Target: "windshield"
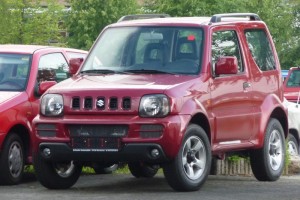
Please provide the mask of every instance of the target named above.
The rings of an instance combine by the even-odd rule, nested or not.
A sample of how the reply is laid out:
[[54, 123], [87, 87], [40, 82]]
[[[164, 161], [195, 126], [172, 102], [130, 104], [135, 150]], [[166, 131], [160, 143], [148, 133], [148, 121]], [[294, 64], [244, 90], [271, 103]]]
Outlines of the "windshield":
[[28, 75], [30, 66], [30, 60], [31, 56], [30, 55], [10, 54], [0, 54], [0, 91], [21, 91], [25, 90]]
[[169, 27], [123, 27], [119, 28], [108, 28], [101, 36], [92, 50], [80, 72], [83, 73], [140, 73], [151, 73], [190, 74], [197, 74], [200, 70], [202, 44], [203, 40], [203, 30], [199, 28]]
[[300, 70], [292, 70], [290, 76], [288, 78], [286, 86], [289, 87], [300, 87]]

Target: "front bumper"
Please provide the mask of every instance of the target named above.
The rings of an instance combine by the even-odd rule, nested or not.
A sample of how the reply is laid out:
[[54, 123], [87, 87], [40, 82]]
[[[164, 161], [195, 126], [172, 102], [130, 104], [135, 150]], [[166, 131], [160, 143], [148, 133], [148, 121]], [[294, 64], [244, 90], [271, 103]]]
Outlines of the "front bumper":
[[[77, 117], [67, 116], [59, 119], [55, 118], [42, 117], [38, 115], [33, 122], [34, 137], [33, 152], [41, 155], [46, 159], [56, 161], [65, 161], [69, 160], [86, 161], [105, 161], [109, 162], [122, 161], [142, 161], [158, 163], [167, 161], [174, 158], [178, 153], [183, 136], [190, 119], [190, 115], [179, 115], [169, 116], [165, 118], [154, 119], [140, 118], [136, 116], [75, 116]], [[81, 125], [79, 126], [91, 125], [128, 126], [128, 133], [124, 136], [120, 138], [120, 148], [111, 150], [109, 149], [95, 149], [91, 148], [85, 149], [75, 149], [70, 134], [74, 125]], [[158, 125], [163, 127], [161, 135], [150, 138], [141, 136], [141, 127], [145, 125]], [[41, 136], [41, 132], [48, 133], [47, 129], [51, 129], [52, 133]], [[50, 151], [49, 157], [48, 155], [44, 151]], [[158, 154], [158, 157], [154, 157], [153, 154]], [[84, 131], [79, 134], [86, 134], [86, 132]], [[40, 127], [44, 128], [42, 132]], [[154, 152], [151, 151], [155, 148]], [[80, 128], [76, 130], [81, 130]]]
[[[94, 161], [116, 162], [125, 161], [142, 161], [158, 163], [167, 161], [168, 160], [163, 151], [160, 145], [156, 144], [147, 143], [141, 144], [129, 144], [125, 145], [122, 149], [118, 151], [102, 150], [95, 149], [83, 150], [75, 150], [71, 148], [68, 144], [62, 143], [41, 143], [39, 146], [39, 152], [42, 157], [47, 160], [52, 161], [81, 161], [85, 162]], [[154, 155], [150, 153], [154, 150], [157, 154]]]

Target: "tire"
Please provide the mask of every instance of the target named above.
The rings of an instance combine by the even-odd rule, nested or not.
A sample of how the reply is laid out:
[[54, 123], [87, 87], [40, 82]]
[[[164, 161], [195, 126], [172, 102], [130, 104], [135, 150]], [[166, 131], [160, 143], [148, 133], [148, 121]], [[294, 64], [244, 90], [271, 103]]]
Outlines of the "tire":
[[134, 177], [139, 178], [151, 178], [155, 176], [156, 175], [159, 168], [159, 165], [153, 165], [137, 162], [131, 162], [133, 163], [128, 163], [128, 166], [129, 170]]
[[299, 155], [299, 146], [298, 142], [295, 137], [291, 134], [289, 133], [287, 141], [287, 146], [288, 144], [287, 148], [288, 148], [289, 155], [294, 156]]
[[12, 132], [13, 133], [9, 133], [4, 143], [3, 147], [3, 151], [1, 152], [0, 159], [0, 182], [1, 184], [10, 185], [18, 184], [21, 180], [23, 175], [24, 165], [24, 150], [23, 143], [21, 139], [17, 134]]
[[262, 181], [276, 181], [281, 175], [284, 167], [285, 159], [285, 142], [283, 129], [280, 123], [277, 119], [271, 118], [268, 124], [266, 129], [263, 148], [257, 150], [253, 150], [250, 154], [250, 162], [253, 173], [257, 180]]
[[208, 175], [210, 172], [211, 162], [212, 158], [210, 144], [208, 137], [204, 130], [199, 126], [194, 124], [190, 124], [187, 129], [178, 154], [172, 162], [167, 164], [163, 166], [163, 171], [167, 181], [172, 188], [177, 191], [194, 191], [199, 190], [206, 180]]
[[97, 164], [93, 164], [92, 166], [96, 174], [110, 174], [117, 170], [118, 168], [118, 164], [109, 164], [95, 163]]
[[59, 163], [55, 162], [47, 162], [45, 159], [38, 155], [34, 155], [34, 166], [36, 174], [36, 176], [39, 182], [45, 187], [49, 189], [66, 189], [72, 187], [77, 181], [80, 175], [82, 170], [82, 166], [73, 162], [74, 161], [62, 162]]

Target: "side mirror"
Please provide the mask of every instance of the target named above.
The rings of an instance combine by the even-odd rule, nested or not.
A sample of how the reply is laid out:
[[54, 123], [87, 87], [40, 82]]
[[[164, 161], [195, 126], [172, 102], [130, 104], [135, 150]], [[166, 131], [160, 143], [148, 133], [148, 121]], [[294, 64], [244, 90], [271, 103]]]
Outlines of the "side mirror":
[[70, 75], [72, 75], [76, 74], [79, 68], [83, 62], [84, 59], [82, 58], [72, 58], [71, 60], [70, 58], [69, 65], [69, 71]]
[[237, 74], [238, 72], [238, 65], [237, 58], [234, 56], [223, 56], [219, 58], [215, 66], [215, 72], [216, 76], [218, 76], [224, 74]]
[[41, 95], [45, 93], [48, 89], [57, 83], [56, 81], [42, 81], [44, 82], [40, 82], [40, 84], [38, 88], [38, 94]]

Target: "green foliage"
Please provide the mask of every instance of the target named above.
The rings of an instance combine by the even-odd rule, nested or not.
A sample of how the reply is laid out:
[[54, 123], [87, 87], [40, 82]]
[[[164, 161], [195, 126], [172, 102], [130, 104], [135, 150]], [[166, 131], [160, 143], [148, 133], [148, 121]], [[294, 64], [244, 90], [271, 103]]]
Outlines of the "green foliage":
[[123, 15], [133, 14], [137, 13], [137, 5], [136, 0], [88, 0], [83, 3], [79, 0], [71, 0], [71, 5], [72, 9], [67, 20], [68, 28], [70, 35], [68, 42], [69, 46], [77, 48], [89, 49], [92, 45], [94, 41], [105, 26], [109, 24], [114, 23]]
[[47, 3], [48, 7], [46, 8], [41, 8], [41, 1], [39, 0], [29, 1], [31, 0], [0, 0], [0, 27], [1, 31], [0, 36], [0, 44], [7, 43], [32, 44], [49, 44], [50, 41], [61, 42], [62, 40], [59, 34], [59, 23], [62, 19], [62, 7], [57, 4], [57, 1], [53, 0], [45, 0], [42, 2]]
[[293, 0], [256, 0], [252, 1], [236, 0], [203, 0], [199, 1], [195, 0], [153, 0], [145, 4], [147, 12], [164, 13], [170, 14], [172, 16], [211, 16], [218, 13], [247, 12], [257, 13], [267, 24], [269, 28], [277, 49], [282, 68], [288, 68], [296, 65], [300, 65], [300, 59], [297, 55], [300, 49], [299, 31], [300, 24], [298, 19], [300, 15], [300, 5], [299, 1]]

